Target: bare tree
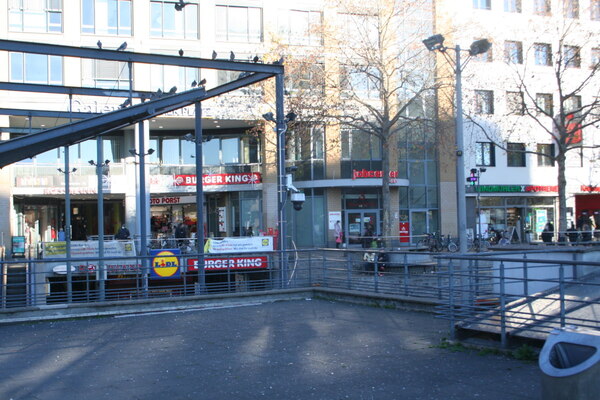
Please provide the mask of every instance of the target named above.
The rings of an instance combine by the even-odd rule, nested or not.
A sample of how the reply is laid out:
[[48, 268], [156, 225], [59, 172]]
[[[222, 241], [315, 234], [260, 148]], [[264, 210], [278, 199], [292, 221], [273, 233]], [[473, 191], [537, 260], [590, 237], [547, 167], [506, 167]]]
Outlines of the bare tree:
[[425, 104], [433, 98], [434, 81], [432, 60], [426, 53], [421, 41], [431, 30], [431, 2], [426, 0], [379, 0], [370, 2], [348, 1], [332, 1], [332, 6], [337, 12], [336, 20], [324, 28], [325, 48], [330, 51], [330, 69], [333, 73], [326, 74], [327, 102], [324, 114], [325, 119], [367, 137], [377, 138], [381, 143], [383, 234], [387, 241], [395, 232], [392, 227], [390, 184], [390, 172], [396, 166], [391, 164], [398, 159], [392, 155], [398, 150], [398, 134], [410, 130], [415, 134], [424, 133], [423, 127], [428, 121]]

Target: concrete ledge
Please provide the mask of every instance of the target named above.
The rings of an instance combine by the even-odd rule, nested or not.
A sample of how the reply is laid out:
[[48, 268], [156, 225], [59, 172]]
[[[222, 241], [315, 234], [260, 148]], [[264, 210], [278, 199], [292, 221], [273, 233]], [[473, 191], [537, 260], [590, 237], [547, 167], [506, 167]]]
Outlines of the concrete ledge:
[[0, 311], [0, 325], [44, 321], [52, 321], [79, 318], [108, 317], [121, 315], [163, 312], [187, 311], [265, 303], [270, 302], [296, 300], [310, 298], [316, 298], [382, 307], [428, 312], [434, 313], [434, 309], [439, 303], [431, 299], [410, 297], [318, 287], [304, 288], [236, 293], [229, 293], [169, 298], [147, 299], [120, 301], [111, 301], [100, 303], [72, 304], [62, 304], [34, 307], [11, 308]]

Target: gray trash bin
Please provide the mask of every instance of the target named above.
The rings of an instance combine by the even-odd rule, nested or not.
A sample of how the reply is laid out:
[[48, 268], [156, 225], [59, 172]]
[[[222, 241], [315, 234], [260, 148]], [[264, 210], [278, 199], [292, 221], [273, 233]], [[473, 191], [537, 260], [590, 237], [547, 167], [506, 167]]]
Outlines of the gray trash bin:
[[551, 332], [546, 341], [539, 356], [539, 366], [543, 373], [542, 378], [542, 399], [547, 400], [561, 399], [576, 400], [600, 400], [600, 331], [571, 328], [564, 328]]

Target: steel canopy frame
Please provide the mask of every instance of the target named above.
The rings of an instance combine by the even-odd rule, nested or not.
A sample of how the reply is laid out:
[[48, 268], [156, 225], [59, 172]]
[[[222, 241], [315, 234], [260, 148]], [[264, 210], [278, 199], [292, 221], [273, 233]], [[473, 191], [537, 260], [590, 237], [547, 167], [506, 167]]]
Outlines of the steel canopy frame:
[[[207, 92], [204, 88], [194, 89], [184, 92], [141, 103], [130, 107], [98, 115], [82, 120], [5, 141], [0, 143], [0, 168], [58, 147], [70, 145], [116, 130], [170, 111], [191, 105], [198, 101], [202, 101], [239, 88], [272, 77], [266, 74], [255, 74], [220, 86]], [[67, 111], [64, 115], [69, 116]]]

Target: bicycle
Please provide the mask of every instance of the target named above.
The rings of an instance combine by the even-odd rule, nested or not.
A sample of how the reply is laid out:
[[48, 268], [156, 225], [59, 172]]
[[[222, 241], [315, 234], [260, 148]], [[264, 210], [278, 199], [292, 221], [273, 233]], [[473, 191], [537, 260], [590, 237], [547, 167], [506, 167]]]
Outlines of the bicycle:
[[435, 233], [425, 233], [426, 237], [422, 239], [417, 242], [417, 247], [426, 247], [429, 252], [439, 252], [443, 250], [443, 246], [437, 234]]

